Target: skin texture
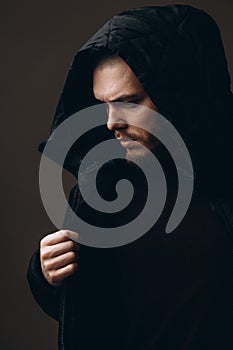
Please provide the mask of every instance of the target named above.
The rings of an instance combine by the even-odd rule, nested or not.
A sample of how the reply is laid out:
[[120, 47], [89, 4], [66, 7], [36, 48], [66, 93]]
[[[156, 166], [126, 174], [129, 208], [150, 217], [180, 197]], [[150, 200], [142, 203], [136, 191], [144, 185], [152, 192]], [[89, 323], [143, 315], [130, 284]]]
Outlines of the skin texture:
[[40, 256], [42, 272], [45, 278], [49, 284], [55, 287], [60, 286], [65, 278], [73, 274], [77, 270], [78, 266], [77, 259], [78, 261], [78, 256], [79, 244], [69, 238], [77, 234], [71, 231], [65, 230], [60, 230], [46, 236], [41, 240], [40, 245]]
[[[127, 159], [132, 160], [136, 158], [144, 158], [146, 155], [147, 149], [140, 146], [143, 145], [152, 151], [158, 146], [159, 142], [147, 131], [143, 129], [145, 127], [150, 130], [155, 129], [154, 121], [151, 117], [151, 110], [157, 111], [156, 107], [133, 72], [127, 64], [119, 57], [118, 59], [113, 61], [100, 62], [95, 69], [93, 75], [93, 90], [95, 98], [107, 104], [107, 113], [108, 117], [107, 124], [108, 129], [114, 132], [115, 136], [119, 141], [123, 140], [133, 140], [138, 141], [133, 143], [121, 142], [122, 146], [126, 148], [126, 155]], [[139, 128], [131, 124], [131, 123], [139, 121], [143, 128]], [[118, 104], [112, 102], [123, 102], [124, 104]], [[150, 110], [140, 107], [143, 106], [150, 108]]]
[[[114, 61], [100, 62], [94, 70], [93, 75], [93, 89], [95, 97], [99, 100], [107, 104], [107, 113], [108, 117], [107, 124], [108, 129], [114, 132], [115, 136], [126, 149], [126, 158], [130, 160], [139, 159], [145, 159], [147, 150], [142, 145], [153, 151], [159, 145], [158, 141], [147, 131], [130, 124], [139, 119], [141, 124], [151, 130], [155, 127], [151, 114], [151, 110], [156, 111], [157, 108], [146, 93], [138, 79], [127, 64], [120, 58], [114, 58]], [[76, 242], [72, 240], [77, 233], [71, 231], [61, 230], [48, 235], [43, 238], [40, 243], [40, 254], [41, 266], [43, 274], [48, 283], [55, 287], [60, 286], [65, 278], [75, 273], [78, 268], [78, 254], [79, 246]], [[124, 102], [119, 104], [112, 102]], [[141, 107], [141, 106], [149, 107], [147, 109]], [[128, 140], [135, 140], [130, 142]]]

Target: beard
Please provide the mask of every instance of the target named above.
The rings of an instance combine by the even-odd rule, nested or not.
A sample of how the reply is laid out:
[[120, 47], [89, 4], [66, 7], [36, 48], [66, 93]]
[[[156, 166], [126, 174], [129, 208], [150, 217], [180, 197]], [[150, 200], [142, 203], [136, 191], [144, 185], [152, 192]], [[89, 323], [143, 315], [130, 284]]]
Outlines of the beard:
[[147, 164], [151, 162], [151, 157], [152, 153], [156, 158], [160, 153], [161, 148], [161, 144], [157, 139], [153, 138], [148, 140], [151, 141], [147, 143], [140, 140], [139, 142], [140, 144], [131, 148], [127, 149], [125, 157], [127, 161], [132, 162], [134, 162], [140, 165]]
[[141, 151], [141, 152], [136, 149], [132, 150], [127, 150], [126, 155], [127, 156], [125, 156], [128, 163], [133, 162], [140, 165], [141, 163], [141, 165], [148, 162], [148, 152], [150, 151], [144, 152]]
[[118, 138], [123, 138], [136, 141], [138, 144], [134, 146], [129, 148], [126, 150], [125, 159], [129, 162], [134, 162], [138, 164], [143, 164], [147, 163], [148, 165], [149, 157], [151, 162], [151, 151], [155, 156], [155, 154], [160, 147], [161, 145], [160, 141], [153, 135], [149, 132], [145, 132], [142, 128], [141, 132], [139, 127], [137, 131], [138, 132], [120, 132], [118, 129], [115, 133], [115, 137]]
[[137, 146], [132, 148], [126, 150], [126, 152], [125, 157], [127, 161], [127, 163], [132, 165], [132, 163], [133, 163], [143, 168], [144, 167], [150, 167], [151, 165], [152, 157], [156, 157], [157, 159], [157, 155], [158, 149], [151, 149], [144, 147]]

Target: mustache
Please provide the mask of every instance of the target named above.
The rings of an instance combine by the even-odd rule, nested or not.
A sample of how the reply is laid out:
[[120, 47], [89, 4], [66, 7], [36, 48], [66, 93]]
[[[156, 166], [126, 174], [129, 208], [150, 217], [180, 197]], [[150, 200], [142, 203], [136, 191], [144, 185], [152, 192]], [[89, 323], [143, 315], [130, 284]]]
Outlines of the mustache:
[[131, 139], [138, 140], [138, 141], [142, 140], [140, 136], [136, 134], [132, 133], [125, 133], [115, 132], [114, 135], [116, 138]]

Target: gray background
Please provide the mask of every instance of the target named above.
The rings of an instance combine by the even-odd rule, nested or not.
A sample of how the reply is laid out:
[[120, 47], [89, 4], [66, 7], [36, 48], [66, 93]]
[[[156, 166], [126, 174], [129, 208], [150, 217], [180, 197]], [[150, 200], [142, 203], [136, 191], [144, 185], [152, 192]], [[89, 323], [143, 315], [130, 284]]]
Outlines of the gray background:
[[[164, 5], [178, 2], [176, 1], [153, 1], [119, 0], [114, 2], [101, 0], [97, 2], [85, 1], [32, 1], [27, 0], [6, 3], [1, 5], [1, 71], [1, 94], [2, 98], [1, 111], [1, 144], [2, 158], [1, 181], [2, 186], [1, 195], [2, 202], [1, 209], [1, 277], [1, 333], [0, 348], [4, 350], [33, 349], [55, 350], [57, 342], [57, 326], [55, 321], [43, 314], [32, 298], [25, 278], [28, 262], [32, 253], [37, 248], [40, 238], [55, 229], [49, 220], [41, 203], [38, 184], [38, 170], [40, 155], [37, 151], [37, 144], [48, 135], [57, 99], [73, 56], [83, 43], [107, 20], [113, 15], [129, 8], [147, 5]], [[233, 74], [233, 23], [232, 19], [233, 1], [229, 0], [179, 1], [202, 8], [214, 17], [220, 27], [231, 74]], [[68, 184], [73, 180], [68, 178]]]

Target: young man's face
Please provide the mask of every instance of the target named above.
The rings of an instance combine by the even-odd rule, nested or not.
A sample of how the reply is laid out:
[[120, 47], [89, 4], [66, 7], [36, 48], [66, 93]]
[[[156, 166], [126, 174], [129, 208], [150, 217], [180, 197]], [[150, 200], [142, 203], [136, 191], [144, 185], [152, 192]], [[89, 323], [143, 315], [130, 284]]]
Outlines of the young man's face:
[[[94, 96], [99, 100], [107, 104], [107, 113], [108, 115], [107, 126], [109, 130], [114, 131], [115, 136], [126, 150], [127, 152], [126, 157], [130, 160], [145, 158], [148, 149], [152, 151], [157, 147], [158, 147], [159, 141], [152, 136], [149, 132], [143, 129], [144, 128], [151, 130], [155, 130], [155, 125], [154, 118], [151, 117], [151, 110], [139, 106], [145, 106], [153, 110], [157, 111], [157, 108], [146, 93], [138, 79], [127, 64], [123, 60], [119, 59], [119, 61], [113, 63], [100, 66], [95, 68], [93, 75], [93, 86]], [[140, 122], [141, 128], [140, 128], [130, 124]], [[143, 147], [141, 145], [147, 146], [147, 150]], [[112, 102], [124, 102], [120, 104]], [[133, 103], [134, 105], [128, 104], [126, 103]]]

